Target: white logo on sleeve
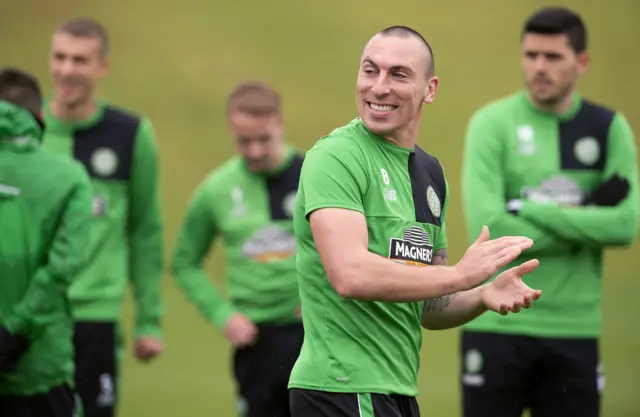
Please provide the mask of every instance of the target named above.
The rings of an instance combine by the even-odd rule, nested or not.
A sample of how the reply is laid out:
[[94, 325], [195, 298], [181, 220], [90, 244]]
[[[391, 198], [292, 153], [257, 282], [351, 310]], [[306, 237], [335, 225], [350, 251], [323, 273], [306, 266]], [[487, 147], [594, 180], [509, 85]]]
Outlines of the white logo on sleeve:
[[428, 186], [426, 194], [427, 196], [427, 202], [431, 212], [435, 217], [440, 217], [441, 213], [441, 204], [439, 199], [434, 189], [430, 186]]

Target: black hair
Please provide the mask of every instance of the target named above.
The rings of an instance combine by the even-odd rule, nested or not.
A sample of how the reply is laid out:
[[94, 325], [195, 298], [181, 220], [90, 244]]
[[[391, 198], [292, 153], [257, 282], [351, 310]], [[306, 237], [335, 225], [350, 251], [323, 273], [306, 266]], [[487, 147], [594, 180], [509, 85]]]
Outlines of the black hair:
[[8, 67], [0, 69], [0, 99], [20, 107], [27, 109], [36, 119], [41, 126], [44, 126], [40, 116], [42, 104], [42, 95], [40, 86], [38, 80], [32, 75], [17, 68]]
[[581, 53], [587, 49], [587, 35], [586, 28], [580, 15], [572, 10], [562, 7], [548, 7], [538, 11], [527, 19], [524, 25], [522, 36], [528, 33], [547, 35], [558, 35], [563, 34], [567, 36], [570, 45], [575, 53]]
[[433, 75], [435, 71], [435, 67], [433, 51], [430, 45], [424, 37], [417, 31], [409, 27], [400, 25], [394, 25], [386, 28], [378, 32], [379, 35], [386, 36], [414, 37], [420, 40], [427, 50], [429, 55], [429, 62], [428, 66], [429, 76]]

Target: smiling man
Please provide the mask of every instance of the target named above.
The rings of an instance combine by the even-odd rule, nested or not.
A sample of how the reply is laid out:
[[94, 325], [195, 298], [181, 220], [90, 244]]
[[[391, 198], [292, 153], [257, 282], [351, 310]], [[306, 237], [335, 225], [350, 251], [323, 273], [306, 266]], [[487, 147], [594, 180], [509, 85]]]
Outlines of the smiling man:
[[636, 147], [630, 126], [622, 113], [581, 98], [576, 91], [577, 80], [587, 69], [589, 61], [586, 30], [579, 14], [564, 8], [547, 8], [536, 13], [526, 21], [522, 34], [522, 65], [527, 89], [485, 105], [473, 116], [468, 127], [464, 156], [462, 189], [467, 227], [471, 237], [487, 223], [497, 237], [515, 234], [529, 236], [536, 244], [523, 258], [537, 257], [543, 266], [527, 277], [547, 294], [532, 311], [516, 316], [485, 315], [467, 324], [462, 336], [462, 377], [465, 417], [521, 417], [524, 408], [531, 408], [531, 415], [598, 417], [600, 410], [600, 396], [603, 384], [598, 345], [602, 326], [601, 305], [602, 265], [604, 248], [630, 245], [638, 234], [639, 198]]
[[433, 102], [438, 84], [431, 48], [420, 34], [407, 27], [397, 26], [382, 30], [368, 42], [362, 54], [356, 88], [359, 117], [318, 141], [305, 157], [294, 214], [294, 225], [298, 249], [297, 266], [305, 334], [303, 348], [290, 377], [290, 406], [293, 417], [418, 417], [417, 376], [422, 335], [421, 325], [428, 329], [445, 329], [458, 326], [490, 310], [505, 314], [529, 307], [542, 294], [522, 284], [521, 276], [537, 268], [535, 259], [504, 272], [491, 285], [481, 285], [534, 242], [518, 236], [489, 241], [489, 231], [486, 227], [456, 266], [446, 266], [447, 240], [445, 222], [449, 193], [443, 170], [438, 160], [416, 145], [423, 106]]
[[135, 356], [146, 362], [163, 351], [161, 326], [162, 224], [159, 196], [157, 151], [152, 124], [147, 118], [119, 109], [99, 99], [97, 95], [98, 82], [107, 75], [109, 67], [109, 39], [103, 25], [91, 19], [79, 18], [64, 23], [53, 33], [49, 63], [55, 92], [44, 108], [46, 127], [44, 145], [51, 150], [74, 157], [85, 166], [93, 184], [93, 215], [91, 240], [88, 246], [89, 262], [74, 279], [69, 293], [75, 321], [75, 346], [76, 386], [82, 400], [85, 417], [109, 417], [115, 414], [118, 392], [118, 349], [121, 342], [119, 327], [127, 282], [132, 284], [135, 303]]

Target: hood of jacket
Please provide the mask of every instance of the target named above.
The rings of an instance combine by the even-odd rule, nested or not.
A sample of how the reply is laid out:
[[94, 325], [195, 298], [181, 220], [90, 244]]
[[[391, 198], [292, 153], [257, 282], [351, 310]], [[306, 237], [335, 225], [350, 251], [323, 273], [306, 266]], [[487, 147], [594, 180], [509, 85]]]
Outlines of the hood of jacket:
[[28, 143], [34, 145], [38, 145], [41, 143], [43, 131], [36, 119], [28, 110], [3, 100], [0, 100], [0, 142]]

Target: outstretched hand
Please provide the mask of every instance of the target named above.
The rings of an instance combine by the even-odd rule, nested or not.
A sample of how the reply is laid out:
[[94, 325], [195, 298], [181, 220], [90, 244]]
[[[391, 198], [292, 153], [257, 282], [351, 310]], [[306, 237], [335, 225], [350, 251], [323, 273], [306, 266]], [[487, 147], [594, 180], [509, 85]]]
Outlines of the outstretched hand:
[[505, 271], [497, 276], [495, 280], [485, 286], [482, 296], [483, 302], [488, 309], [502, 315], [506, 315], [510, 312], [517, 313], [523, 308], [530, 308], [534, 301], [538, 300], [542, 295], [542, 291], [532, 289], [525, 284], [522, 280], [522, 276], [532, 272], [540, 265], [538, 259], [534, 259]]
[[460, 261], [454, 266], [462, 278], [463, 286], [462, 290], [466, 290], [474, 288], [482, 284], [491, 278], [501, 269], [517, 258], [523, 251], [529, 248], [533, 245], [533, 241], [527, 237], [519, 236], [507, 236], [498, 238], [493, 240], [489, 240], [489, 230], [487, 226], [483, 226], [481, 233], [476, 240], [467, 250]]

